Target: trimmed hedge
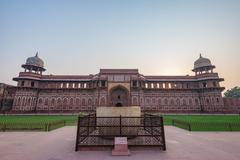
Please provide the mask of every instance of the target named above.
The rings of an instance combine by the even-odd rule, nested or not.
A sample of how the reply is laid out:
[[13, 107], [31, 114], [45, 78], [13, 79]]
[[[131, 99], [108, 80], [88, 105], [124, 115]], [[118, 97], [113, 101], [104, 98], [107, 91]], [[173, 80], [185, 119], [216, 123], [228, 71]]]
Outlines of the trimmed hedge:
[[60, 121], [54, 121], [46, 123], [42, 122], [37, 123], [35, 122], [3, 122], [0, 123], [0, 131], [15, 131], [19, 130], [20, 131], [26, 130], [35, 131], [33, 130], [40, 131], [49, 131], [62, 127], [66, 125], [66, 122], [62, 120]]
[[177, 119], [173, 119], [172, 121], [172, 125], [186, 130], [193, 131], [240, 131], [240, 122], [195, 122], [180, 120]]

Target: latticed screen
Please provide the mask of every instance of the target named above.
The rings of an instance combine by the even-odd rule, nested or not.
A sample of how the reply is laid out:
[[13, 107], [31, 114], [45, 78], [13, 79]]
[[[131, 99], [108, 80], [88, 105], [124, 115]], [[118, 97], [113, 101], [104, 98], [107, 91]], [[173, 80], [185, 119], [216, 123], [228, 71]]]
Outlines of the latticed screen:
[[159, 147], [164, 150], [166, 149], [165, 144], [165, 140], [163, 124], [163, 118], [160, 116], [155, 116], [147, 114], [141, 117], [97, 117], [93, 114], [82, 117], [79, 117], [78, 124], [77, 134], [76, 147], [76, 151], [81, 147], [96, 146], [94, 147], [101, 146], [106, 146], [113, 147], [114, 137], [128, 137], [128, 146], [152, 146]]

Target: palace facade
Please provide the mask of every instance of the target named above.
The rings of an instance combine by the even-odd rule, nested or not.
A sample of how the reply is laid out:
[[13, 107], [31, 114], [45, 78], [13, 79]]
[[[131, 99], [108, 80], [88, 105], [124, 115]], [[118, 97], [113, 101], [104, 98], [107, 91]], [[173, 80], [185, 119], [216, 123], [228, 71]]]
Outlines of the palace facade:
[[24, 71], [19, 73], [19, 76], [12, 79], [17, 82], [17, 88], [14, 99], [13, 108], [13, 112], [70, 112], [93, 111], [100, 106], [140, 106], [143, 111], [174, 112], [222, 112], [226, 111], [221, 93], [224, 89], [219, 83], [225, 79], [219, 78], [218, 73], [213, 71], [215, 67], [210, 60], [201, 56], [195, 61], [193, 71], [196, 75], [192, 76], [179, 76], [143, 75], [139, 73], [138, 69], [100, 69], [99, 74], [81, 75], [45, 75], [42, 73], [46, 70], [44, 67], [44, 62], [37, 56], [28, 58], [22, 66]]

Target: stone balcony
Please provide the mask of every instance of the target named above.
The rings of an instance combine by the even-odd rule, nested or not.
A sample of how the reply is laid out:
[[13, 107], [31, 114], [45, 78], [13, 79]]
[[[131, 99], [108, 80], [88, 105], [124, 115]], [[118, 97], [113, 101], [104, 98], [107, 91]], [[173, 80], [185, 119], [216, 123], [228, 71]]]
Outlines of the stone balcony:
[[26, 77], [39, 78], [40, 79], [42, 75], [40, 74], [35, 73], [31, 72], [20, 72], [19, 75], [19, 77]]

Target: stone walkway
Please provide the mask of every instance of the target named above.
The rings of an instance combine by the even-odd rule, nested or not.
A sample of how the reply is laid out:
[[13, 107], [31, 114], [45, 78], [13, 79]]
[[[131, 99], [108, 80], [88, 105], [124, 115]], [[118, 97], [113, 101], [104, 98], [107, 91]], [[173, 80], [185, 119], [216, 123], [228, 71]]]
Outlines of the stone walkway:
[[123, 157], [111, 156], [111, 151], [81, 151], [75, 152], [74, 150], [76, 131], [76, 127], [65, 127], [49, 132], [0, 132], [0, 160], [109, 160], [113, 159], [120, 160], [124, 159], [131, 160], [204, 160], [240, 160], [240, 132], [190, 132], [174, 127], [168, 126], [165, 127], [166, 135], [167, 151], [152, 150], [132, 151], [130, 156]]

